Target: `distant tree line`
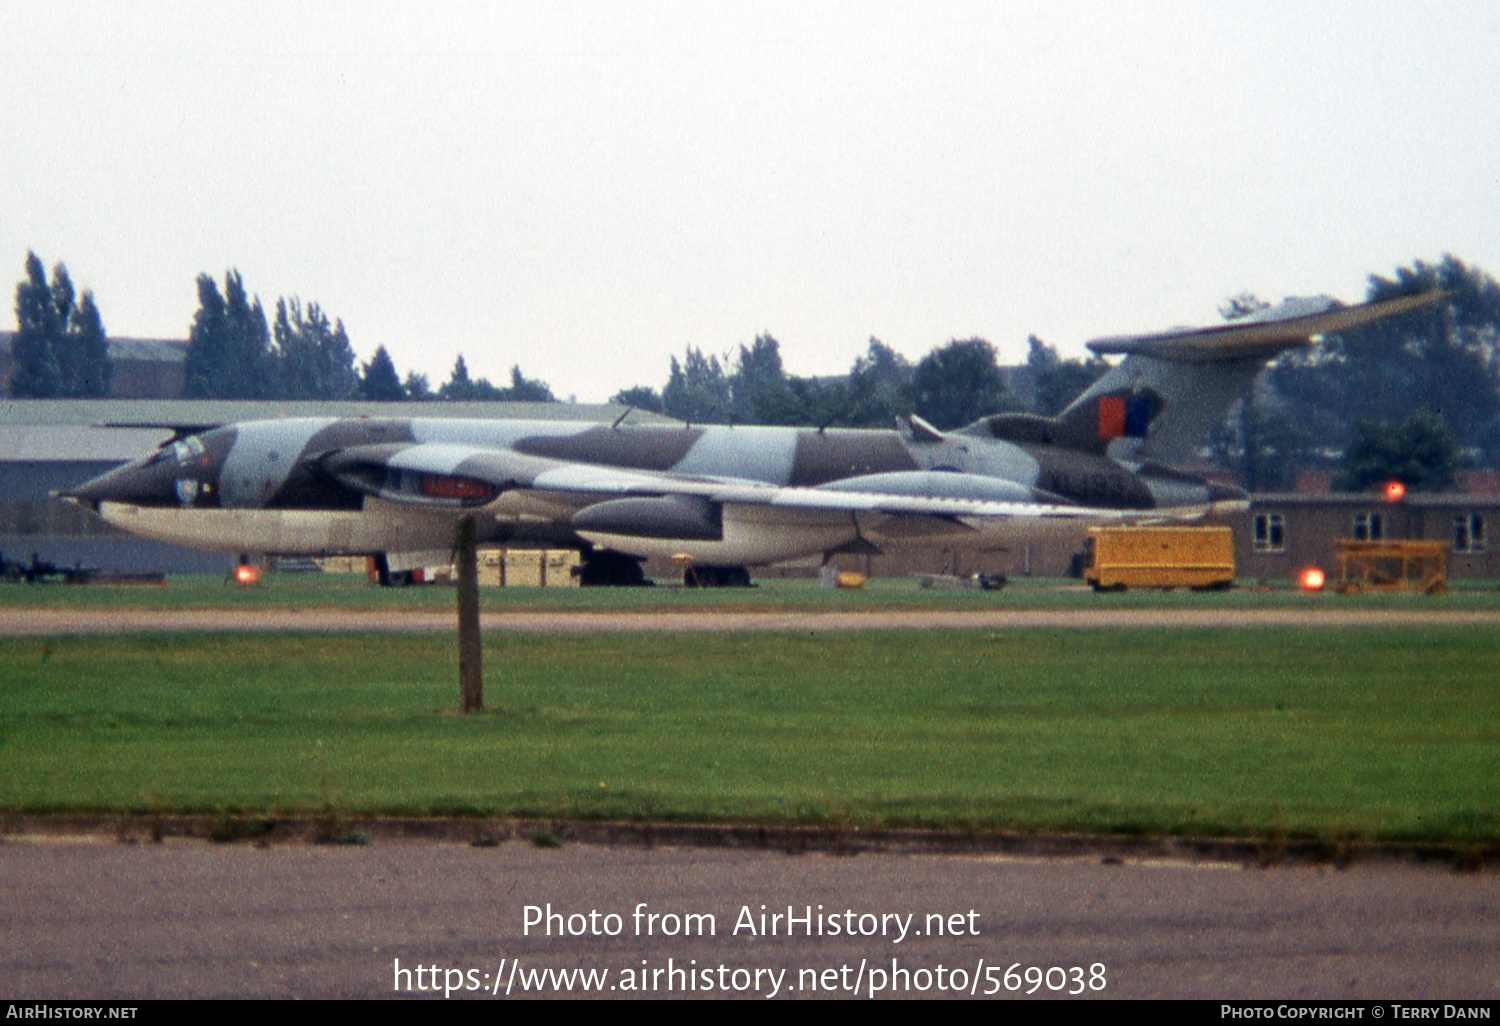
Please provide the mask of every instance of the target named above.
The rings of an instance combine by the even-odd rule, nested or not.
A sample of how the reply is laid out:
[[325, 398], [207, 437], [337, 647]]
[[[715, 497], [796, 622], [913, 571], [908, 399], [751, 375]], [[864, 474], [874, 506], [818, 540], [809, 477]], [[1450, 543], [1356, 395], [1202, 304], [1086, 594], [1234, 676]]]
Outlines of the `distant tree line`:
[[958, 428], [994, 412], [1026, 410], [1055, 414], [1108, 368], [1102, 360], [1061, 359], [1054, 348], [1032, 336], [1027, 362], [1020, 375], [1028, 385], [1024, 395], [1012, 390], [992, 344], [982, 339], [955, 340], [935, 348], [915, 364], [874, 337], [845, 376], [818, 378], [789, 375], [783, 366], [776, 338], [763, 333], [726, 362], [690, 346], [681, 361], [671, 357], [668, 379], [659, 393], [649, 386], [636, 386], [617, 393], [611, 401], [693, 422], [864, 427], [888, 427], [896, 418], [914, 413], [941, 429]]
[[525, 378], [518, 365], [512, 367], [510, 387], [496, 387], [484, 378], [470, 378], [464, 358], [459, 354], [449, 380], [439, 389], [434, 398], [447, 401], [556, 402], [548, 384], [537, 380]]
[[411, 372], [403, 382], [385, 346], [379, 347], [369, 361], [359, 366], [342, 320], [331, 320], [316, 302], [304, 306], [298, 298], [279, 298], [270, 326], [259, 299], [250, 297], [237, 270], [225, 274], [223, 291], [210, 275], [200, 275], [197, 281], [199, 304], [190, 333], [185, 368], [184, 396], [191, 398], [401, 401], [442, 400], [494, 400], [555, 402], [547, 384], [525, 378], [518, 366], [513, 368], [511, 388], [497, 388], [483, 378], [471, 379], [462, 355], [458, 358], [451, 380], [434, 393], [425, 375]]
[[[270, 322], [259, 298], [250, 296], [237, 269], [225, 273], [222, 290], [214, 278], [204, 273], [197, 278], [198, 307], [190, 329], [184, 368], [184, 398], [405, 401], [438, 400], [554, 402], [554, 397], [547, 383], [525, 377], [518, 365], [512, 368], [509, 387], [496, 387], [485, 378], [471, 378], [460, 354], [449, 381], [433, 391], [426, 376], [412, 371], [402, 380], [386, 348], [379, 347], [369, 361], [360, 366], [342, 320], [331, 318], [316, 302], [305, 305], [297, 297], [278, 299]], [[109, 396], [112, 370], [102, 319], [91, 290], [78, 295], [63, 264], [56, 265], [49, 285], [41, 259], [28, 252], [24, 278], [17, 284], [15, 306], [18, 327], [12, 346], [13, 369], [8, 392], [15, 398], [84, 398]]]
[[19, 398], [88, 398], [108, 396], [112, 373], [104, 327], [92, 291], [86, 290], [78, 297], [64, 264], [56, 264], [49, 286], [43, 264], [34, 252], [28, 252], [25, 264], [26, 277], [17, 285], [15, 307], [18, 327], [12, 343], [13, 370], [10, 382], [10, 395]]

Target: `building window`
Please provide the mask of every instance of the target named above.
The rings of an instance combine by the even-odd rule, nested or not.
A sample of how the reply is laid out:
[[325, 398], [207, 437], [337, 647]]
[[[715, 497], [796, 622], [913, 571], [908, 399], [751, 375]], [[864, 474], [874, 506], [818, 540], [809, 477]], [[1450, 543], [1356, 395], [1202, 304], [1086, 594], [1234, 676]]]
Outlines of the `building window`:
[[1259, 513], [1254, 516], [1254, 526], [1253, 549], [1258, 552], [1283, 552], [1285, 548], [1284, 518], [1280, 513]]
[[1482, 552], [1486, 549], [1484, 516], [1480, 514], [1458, 514], [1453, 517], [1453, 551], [1458, 552]]
[[1384, 539], [1383, 517], [1381, 513], [1364, 512], [1355, 514], [1353, 526], [1353, 538], [1357, 541], [1376, 541]]

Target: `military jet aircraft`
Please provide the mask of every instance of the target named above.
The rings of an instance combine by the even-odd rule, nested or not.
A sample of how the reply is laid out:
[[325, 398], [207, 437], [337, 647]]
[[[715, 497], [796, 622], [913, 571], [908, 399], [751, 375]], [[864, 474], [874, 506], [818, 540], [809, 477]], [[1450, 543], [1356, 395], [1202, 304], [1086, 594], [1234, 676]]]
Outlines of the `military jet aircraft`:
[[457, 519], [474, 515], [481, 543], [577, 548], [584, 583], [638, 583], [642, 559], [670, 555], [692, 564], [699, 582], [748, 583], [747, 567], [849, 551], [884, 552], [920, 545], [962, 550], [1005, 548], [1049, 537], [1082, 538], [1091, 524], [1189, 519], [1246, 506], [1246, 494], [1172, 467], [1201, 447], [1268, 360], [1288, 348], [1431, 302], [1436, 292], [1347, 307], [1325, 297], [1293, 300], [1226, 325], [1097, 340], [1088, 344], [1095, 353], [1125, 357], [1055, 418], [1004, 412], [946, 432], [913, 415], [889, 430], [661, 424], [547, 422], [384, 418], [274, 420], [180, 429], [160, 450], [87, 482], [65, 494], [127, 532], [182, 545], [240, 553], [299, 555], [375, 555], [385, 578], [451, 556]]

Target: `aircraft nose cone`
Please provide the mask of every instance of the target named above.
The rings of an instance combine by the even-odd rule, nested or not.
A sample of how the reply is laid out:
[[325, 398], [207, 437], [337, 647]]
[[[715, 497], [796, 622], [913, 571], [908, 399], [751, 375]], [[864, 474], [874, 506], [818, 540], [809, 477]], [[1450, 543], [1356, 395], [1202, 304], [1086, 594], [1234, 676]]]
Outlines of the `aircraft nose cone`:
[[137, 462], [114, 469], [60, 493], [60, 497], [80, 503], [97, 511], [102, 502], [128, 503], [134, 505], [176, 505], [174, 467], [159, 463]]
[[90, 479], [71, 488], [53, 493], [56, 497], [87, 506], [97, 511], [100, 503], [110, 498], [109, 478], [117, 471], [110, 471], [103, 475]]
[[60, 491], [54, 490], [49, 493], [52, 497], [76, 504], [90, 509], [97, 513], [99, 509], [100, 500], [89, 494], [82, 493], [82, 485], [77, 488], [67, 491]]
[[148, 456], [116, 468], [60, 493], [59, 497], [99, 510], [101, 504], [106, 502], [142, 506], [168, 507], [217, 505], [217, 479], [237, 435], [233, 428], [225, 427], [173, 440]]

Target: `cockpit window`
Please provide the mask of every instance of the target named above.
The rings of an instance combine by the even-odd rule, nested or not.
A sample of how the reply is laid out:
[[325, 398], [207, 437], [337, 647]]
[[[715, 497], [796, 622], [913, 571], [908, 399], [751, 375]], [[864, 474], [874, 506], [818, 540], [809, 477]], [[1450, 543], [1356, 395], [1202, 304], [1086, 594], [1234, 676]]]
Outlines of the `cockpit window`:
[[204, 447], [201, 441], [194, 435], [184, 440], [178, 440], [160, 449], [147, 461], [147, 465], [156, 465], [170, 461], [185, 462], [195, 455], [201, 455], [204, 451]]

